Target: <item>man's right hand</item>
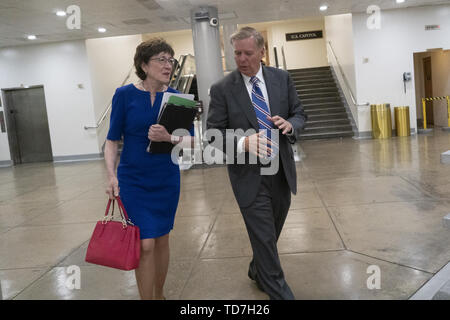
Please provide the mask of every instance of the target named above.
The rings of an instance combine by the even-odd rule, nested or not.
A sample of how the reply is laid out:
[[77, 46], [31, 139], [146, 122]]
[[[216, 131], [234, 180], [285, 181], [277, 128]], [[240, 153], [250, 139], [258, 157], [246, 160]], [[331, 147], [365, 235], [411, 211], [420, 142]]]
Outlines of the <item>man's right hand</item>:
[[261, 132], [245, 137], [244, 144], [244, 150], [257, 156], [258, 157], [262, 158], [266, 158], [271, 155], [272, 149], [267, 145], [271, 145], [271, 142], [263, 135], [265, 131], [261, 131]]
[[106, 192], [111, 200], [118, 196], [119, 196], [120, 188], [119, 190], [118, 179], [114, 176], [109, 178], [108, 186], [107, 187]]

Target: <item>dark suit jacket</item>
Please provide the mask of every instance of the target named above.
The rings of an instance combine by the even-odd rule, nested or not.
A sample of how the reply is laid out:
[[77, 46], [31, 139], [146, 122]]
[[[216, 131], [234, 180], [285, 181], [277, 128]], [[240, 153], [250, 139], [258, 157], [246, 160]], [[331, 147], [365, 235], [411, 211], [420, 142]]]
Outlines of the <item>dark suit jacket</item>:
[[[222, 151], [226, 152], [226, 139], [233, 139], [234, 156], [236, 153], [237, 142], [240, 137], [235, 134], [226, 133], [226, 129], [252, 129], [259, 131], [256, 115], [240, 71], [236, 70], [211, 86], [210, 93], [210, 101], [207, 119], [207, 129], [220, 129], [224, 137]], [[292, 124], [294, 131], [294, 136], [283, 135], [280, 130], [279, 139], [279, 154], [286, 178], [292, 193], [296, 194], [297, 187], [296, 182], [296, 171], [292, 148], [288, 143], [295, 143], [301, 130], [304, 126], [306, 118], [294, 85], [288, 73], [283, 70], [263, 66], [263, 74], [269, 98], [270, 109], [272, 116], [278, 115], [287, 120]], [[246, 207], [252, 203], [255, 198], [261, 182], [261, 166], [257, 164], [228, 164], [228, 171], [233, 190], [239, 206]]]

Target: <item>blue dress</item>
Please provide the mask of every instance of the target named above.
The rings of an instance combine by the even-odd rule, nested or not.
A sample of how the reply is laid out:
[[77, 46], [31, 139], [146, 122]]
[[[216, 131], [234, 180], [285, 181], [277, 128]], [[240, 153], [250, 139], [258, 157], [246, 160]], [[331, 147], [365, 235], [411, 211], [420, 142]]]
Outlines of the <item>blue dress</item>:
[[[117, 89], [113, 97], [109, 131], [107, 136], [107, 140], [120, 140], [123, 135], [124, 142], [117, 173], [120, 191], [120, 196], [131, 221], [140, 228], [140, 239], [155, 238], [165, 235], [172, 230], [180, 193], [180, 173], [178, 164], [173, 164], [170, 154], [150, 154], [146, 150], [149, 143], [148, 132], [151, 125], [156, 123], [162, 100], [163, 92], [157, 92], [154, 105], [151, 106], [150, 93], [136, 88], [132, 83]], [[178, 92], [169, 87], [167, 92]], [[193, 127], [190, 134], [193, 135]]]

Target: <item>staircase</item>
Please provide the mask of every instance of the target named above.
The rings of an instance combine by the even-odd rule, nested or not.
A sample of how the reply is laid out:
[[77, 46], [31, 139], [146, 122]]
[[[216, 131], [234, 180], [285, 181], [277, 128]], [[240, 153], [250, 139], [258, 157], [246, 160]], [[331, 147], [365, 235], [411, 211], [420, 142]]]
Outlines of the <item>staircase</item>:
[[304, 110], [308, 117], [305, 127], [300, 136], [300, 140], [315, 139], [322, 139], [344, 137], [352, 137], [354, 134], [352, 128], [351, 121], [348, 116], [338, 89], [331, 72], [330, 67], [321, 67], [317, 68], [312, 68], [288, 70], [295, 85]]

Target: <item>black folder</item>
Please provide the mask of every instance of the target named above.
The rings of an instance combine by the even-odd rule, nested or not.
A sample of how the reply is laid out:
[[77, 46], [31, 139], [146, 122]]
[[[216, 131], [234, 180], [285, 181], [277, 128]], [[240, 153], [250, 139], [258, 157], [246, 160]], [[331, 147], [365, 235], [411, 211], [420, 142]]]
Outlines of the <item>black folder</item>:
[[[191, 107], [180, 106], [172, 104], [167, 104], [162, 112], [159, 119], [158, 124], [162, 125], [165, 127], [169, 134], [171, 134], [177, 129], [182, 129], [190, 130], [193, 124], [194, 119], [197, 113], [197, 108]], [[151, 153], [170, 153], [174, 145], [169, 142], [155, 142], [151, 141], [147, 150]]]

